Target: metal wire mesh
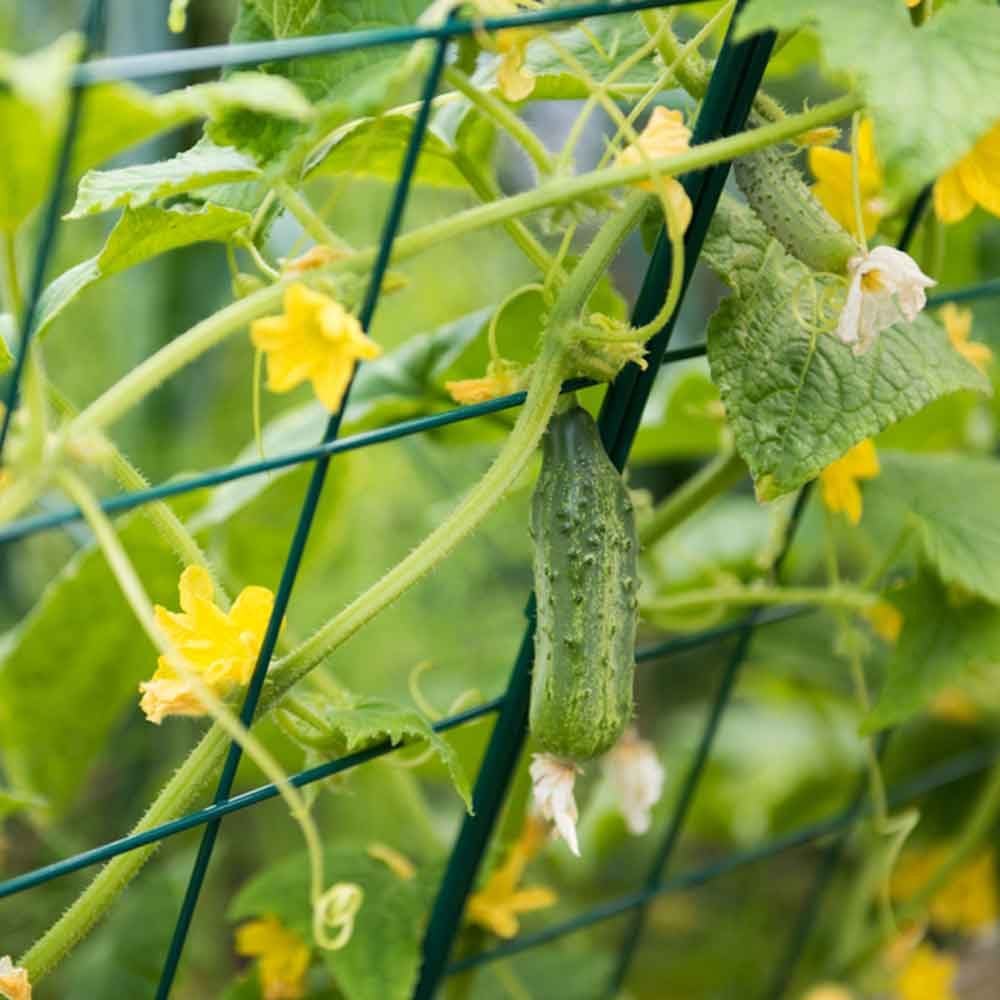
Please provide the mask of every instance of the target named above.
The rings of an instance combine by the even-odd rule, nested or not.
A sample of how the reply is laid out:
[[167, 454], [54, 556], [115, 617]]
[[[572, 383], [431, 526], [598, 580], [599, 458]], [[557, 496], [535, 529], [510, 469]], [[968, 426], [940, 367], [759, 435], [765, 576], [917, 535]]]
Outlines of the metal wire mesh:
[[[626, 980], [650, 900], [702, 884], [741, 867], [832, 836], [766, 994], [778, 1000], [788, 988], [851, 827], [868, 812], [864, 785], [839, 814], [758, 846], [667, 877], [667, 871], [754, 633], [808, 609], [755, 610], [737, 622], [664, 641], [637, 651], [638, 663], [649, 663], [735, 636], [735, 641], [662, 839], [640, 889], [598, 905], [573, 918], [452, 963], [449, 958], [464, 908], [500, 812], [525, 739], [534, 623], [534, 601], [528, 599], [526, 630], [504, 694], [440, 721], [433, 728], [440, 733], [493, 714], [498, 716], [475, 784], [473, 813], [465, 818], [439, 889], [424, 941], [421, 976], [414, 996], [432, 998], [444, 977], [534, 948], [605, 920], [627, 914], [630, 918], [606, 995], [613, 996]], [[0, 435], [2, 453], [37, 319], [38, 305], [56, 238], [61, 205], [87, 88], [99, 82], [144, 79], [203, 70], [251, 65], [433, 39], [436, 43], [402, 168], [391, 201], [360, 316], [362, 326], [369, 330], [403, 214], [451, 40], [476, 31], [554, 23], [684, 4], [692, 0], [632, 0], [561, 7], [474, 22], [454, 15], [441, 26], [414, 26], [91, 60], [88, 53], [98, 44], [103, 0], [92, 0], [83, 29], [87, 43], [72, 79], [72, 95], [49, 198], [44, 213]], [[261, 460], [218, 469], [105, 499], [100, 506], [113, 515], [151, 502], [286, 467], [313, 463], [313, 471], [290, 545], [267, 632], [240, 713], [245, 725], [252, 721], [277, 636], [278, 623], [284, 618], [331, 458], [336, 455], [519, 406], [524, 392], [337, 439], [347, 395], [318, 444]], [[163, 969], [157, 996], [169, 994], [223, 817], [277, 796], [273, 783], [232, 796], [231, 789], [241, 751], [235, 742], [230, 748], [212, 804], [172, 821], [0, 882], [0, 897], [9, 896], [201, 825], [202, 840]], [[693, 138], [696, 145], [742, 130], [773, 46], [773, 35], [761, 35], [735, 45], [728, 34], [719, 54]], [[598, 421], [607, 451], [619, 469], [624, 466], [655, 376], [662, 365], [703, 354], [704, 346], [668, 351], [673, 318], [650, 342], [647, 370], [629, 366], [608, 389]], [[681, 177], [695, 210], [685, 240], [685, 289], [730, 167], [726, 163]], [[989, 767], [1000, 751], [995, 747], [954, 757], [890, 792], [899, 804]], [[640, 326], [656, 315], [664, 299], [671, 251], [661, 230], [632, 320]], [[399, 749], [386, 742], [296, 773], [290, 780], [296, 788], [341, 773]], [[70, 506], [15, 521], [0, 530], [0, 543], [8, 543], [79, 520], [80, 509]], [[929, 305], [1000, 295], [1000, 279], [933, 297]], [[776, 574], [793, 539], [809, 490], [799, 494]], [[899, 245], [908, 245], [927, 202], [926, 193], [914, 206]], [[578, 380], [563, 386], [567, 392], [591, 383]]]

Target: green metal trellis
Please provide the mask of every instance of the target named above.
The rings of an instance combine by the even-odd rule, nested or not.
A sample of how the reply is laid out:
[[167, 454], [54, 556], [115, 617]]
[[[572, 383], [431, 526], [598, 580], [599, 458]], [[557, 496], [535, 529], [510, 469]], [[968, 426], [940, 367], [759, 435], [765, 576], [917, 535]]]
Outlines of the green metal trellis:
[[[740, 867], [833, 835], [766, 995], [777, 999], [785, 994], [839, 857], [844, 836], [867, 810], [864, 786], [842, 813], [757, 847], [665, 878], [718, 728], [755, 630], [806, 609], [755, 610], [740, 621], [662, 642], [636, 652], [640, 664], [731, 637], [736, 639], [664, 836], [641, 888], [564, 922], [449, 964], [452, 943], [525, 741], [534, 605], [528, 600], [527, 627], [505, 694], [435, 724], [442, 732], [497, 713], [498, 717], [474, 789], [475, 814], [464, 819], [433, 909], [424, 942], [422, 971], [414, 997], [430, 1000], [445, 976], [513, 955], [616, 916], [630, 915], [615, 971], [603, 995], [613, 996], [624, 982], [641, 933], [647, 904], [659, 895], [699, 885]], [[86, 88], [101, 81], [147, 78], [211, 68], [242, 66], [431, 39], [436, 43], [403, 166], [387, 216], [360, 317], [364, 329], [371, 325], [451, 40], [474, 31], [543, 24], [684, 4], [692, 0], [632, 0], [559, 7], [477, 22], [453, 16], [443, 25], [404, 27], [88, 61], [88, 52], [96, 46], [104, 7], [102, 0], [92, 0], [85, 25], [86, 49], [74, 74], [70, 105], [50, 197], [46, 206], [0, 436], [2, 454], [37, 318], [37, 308], [56, 235], [60, 208]], [[315, 463], [276, 595], [275, 606], [240, 714], [245, 724], [251, 724], [282, 618], [285, 614], [332, 455], [521, 405], [523, 392], [485, 403], [460, 408], [337, 440], [343, 409], [331, 418], [319, 445], [111, 497], [101, 505], [111, 515], [149, 502], [279, 468], [311, 462]], [[114, 841], [0, 883], [2, 898], [201, 825], [205, 829], [161, 977], [157, 997], [168, 997], [223, 816], [277, 796], [271, 783], [238, 795], [230, 794], [241, 750], [232, 743], [211, 805], [161, 826]], [[764, 34], [735, 45], [728, 35], [720, 52], [693, 136], [698, 144], [742, 130], [770, 54], [774, 36]], [[655, 375], [662, 364], [705, 353], [703, 347], [667, 351], [673, 320], [650, 341], [648, 370], [629, 366], [607, 391], [599, 422], [612, 461], [623, 468]], [[728, 173], [728, 163], [682, 177], [695, 209], [685, 240], [685, 288]], [[990, 766], [1000, 754], [999, 746], [952, 758], [893, 791], [893, 800], [903, 802]], [[657, 313], [665, 294], [663, 275], [669, 273], [669, 247], [661, 231], [636, 307], [633, 322], [643, 325]], [[299, 788], [394, 751], [385, 743], [297, 773], [290, 782]], [[78, 520], [80, 510], [68, 507], [16, 521], [0, 530], [0, 544]], [[1000, 295], [1000, 279], [933, 298], [931, 304]], [[915, 203], [900, 243], [908, 244], [926, 204], [926, 194]], [[786, 553], [806, 500], [807, 490], [800, 493], [785, 544]]]

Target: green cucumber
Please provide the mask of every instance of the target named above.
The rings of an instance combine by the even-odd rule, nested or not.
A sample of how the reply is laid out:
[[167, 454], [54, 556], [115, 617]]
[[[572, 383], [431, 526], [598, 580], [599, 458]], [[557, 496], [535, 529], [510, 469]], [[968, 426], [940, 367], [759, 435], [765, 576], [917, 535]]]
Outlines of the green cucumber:
[[861, 252], [858, 243], [824, 208], [814, 196], [786, 155], [773, 146], [737, 159], [734, 164], [734, 172], [737, 183], [751, 206], [773, 236], [793, 255], [816, 271], [843, 275], [851, 257]]
[[632, 716], [635, 641], [637, 625], [637, 538], [633, 506], [620, 474], [606, 454], [593, 419], [585, 409], [575, 406], [554, 416], [544, 437], [542, 469], [533, 498], [531, 516], [537, 615], [530, 713], [530, 731], [544, 750], [561, 757], [588, 759], [606, 752], [620, 738]]

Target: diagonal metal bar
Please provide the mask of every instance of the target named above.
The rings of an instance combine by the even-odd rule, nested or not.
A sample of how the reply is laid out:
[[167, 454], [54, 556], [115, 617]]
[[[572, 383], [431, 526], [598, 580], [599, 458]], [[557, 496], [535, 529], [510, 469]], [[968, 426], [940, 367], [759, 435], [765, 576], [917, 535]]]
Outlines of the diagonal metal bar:
[[[71, 87], [66, 120], [58, 152], [52, 184], [44, 211], [40, 238], [37, 246], [29, 291], [21, 317], [16, 316], [16, 304], [7, 303], [21, 330], [14, 366], [7, 388], [4, 411], [0, 419], [0, 457], [2, 455], [18, 400], [20, 387], [37, 322], [38, 304], [43, 290], [46, 271], [54, 251], [61, 214], [60, 206], [71, 168], [73, 151], [78, 134], [83, 108], [84, 88], [75, 82]], [[84, 22], [83, 44], [79, 57], [81, 66], [97, 43], [103, 19], [104, 0], [91, 0]]]
[[[455, 844], [433, 908], [424, 941], [421, 976], [414, 994], [415, 1000], [431, 1000], [444, 974], [463, 911], [525, 743], [535, 623], [534, 596], [527, 606], [528, 625], [511, 675], [504, 704], [484, 756], [473, 793], [474, 815], [466, 817]], [[695, 145], [736, 132], [743, 126], [769, 54], [773, 36], [734, 46], [727, 34], [692, 141]], [[674, 326], [673, 316], [649, 344], [649, 369], [641, 373], [632, 365], [617, 378], [604, 399], [599, 424], [608, 453], [619, 469], [624, 465], [646, 401]], [[685, 237], [685, 269], [682, 291], [686, 289], [729, 168], [727, 163], [682, 178], [693, 204], [693, 218]], [[633, 316], [635, 326], [654, 319], [666, 296], [666, 277], [670, 272], [668, 241], [661, 231]]]
[[[429, 121], [432, 104], [445, 65], [448, 39], [438, 42], [422, 91], [420, 109], [415, 119], [400, 175], [383, 229], [379, 250], [358, 319], [363, 329], [369, 330], [380, 295], [395, 239], [401, 225], [409, 191]], [[273, 609], [240, 714], [243, 724], [249, 726], [252, 722], [282, 621], [284, 617], [318, 505], [330, 460], [329, 456], [322, 456], [315, 464], [280, 581]], [[205, 828], [157, 989], [157, 1000], [165, 1000], [169, 995], [214, 847], [221, 820], [213, 819]], [[215, 796], [216, 804], [228, 799], [242, 753], [241, 747], [233, 741], [225, 760]], [[323, 439], [328, 442], [337, 436], [350, 392], [350, 384], [339, 409], [329, 420]]]
[[[516, 938], [489, 950], [472, 955], [452, 963], [447, 970], [449, 976], [518, 954], [643, 907], [660, 896], [695, 888], [747, 865], [770, 859], [782, 853], [846, 831], [860, 818], [868, 813], [864, 806], [857, 814], [847, 810], [744, 851], [731, 853], [716, 860], [683, 872], [653, 886], [598, 905], [565, 921]], [[889, 790], [892, 806], [902, 805], [930, 792], [988, 769], [1000, 757], [1000, 747], [993, 746], [986, 750], [980, 749], [956, 755]]]
[[447, 40], [486, 31], [560, 23], [597, 16], [692, 4], [697, 0], [623, 0], [613, 3], [588, 3], [478, 20], [454, 19], [439, 25], [413, 25], [249, 43], [207, 46], [179, 51], [161, 51], [94, 61], [80, 67], [75, 78], [80, 85], [149, 78], [208, 70], [249, 66], [310, 56], [332, 55], [391, 45], [407, 45], [425, 39]]

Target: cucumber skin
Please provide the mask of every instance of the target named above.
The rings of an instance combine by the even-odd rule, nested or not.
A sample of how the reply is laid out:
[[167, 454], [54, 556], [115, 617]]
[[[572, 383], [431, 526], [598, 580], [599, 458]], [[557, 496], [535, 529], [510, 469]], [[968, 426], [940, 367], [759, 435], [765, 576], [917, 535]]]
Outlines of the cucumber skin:
[[735, 179], [751, 206], [773, 236], [793, 255], [816, 271], [837, 274], [845, 273], [851, 257], [862, 251], [852, 236], [828, 214], [806, 185], [799, 173], [779, 150], [770, 147], [737, 159], [734, 164]]
[[606, 454], [593, 419], [585, 409], [577, 407], [554, 416], [543, 439], [543, 465], [533, 498], [531, 514], [537, 618], [530, 712], [530, 731], [544, 750], [561, 757], [589, 759], [608, 751], [622, 735], [632, 716], [637, 620], [637, 539], [633, 506], [620, 474]]

